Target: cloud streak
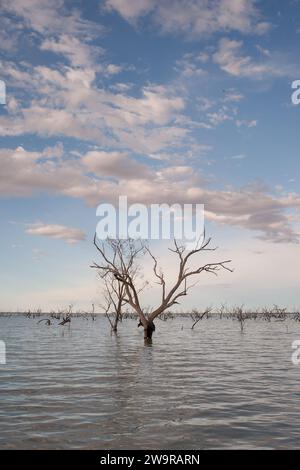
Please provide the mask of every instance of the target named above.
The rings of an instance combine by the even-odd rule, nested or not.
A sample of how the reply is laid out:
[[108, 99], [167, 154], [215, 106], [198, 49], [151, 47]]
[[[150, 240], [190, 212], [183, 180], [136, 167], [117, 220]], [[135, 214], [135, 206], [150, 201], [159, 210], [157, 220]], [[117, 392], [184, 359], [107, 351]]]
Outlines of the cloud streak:
[[39, 223], [29, 225], [26, 231], [27, 234], [47, 237], [59, 240], [63, 240], [70, 244], [74, 244], [80, 241], [84, 241], [86, 237], [85, 233], [82, 230], [61, 225], [47, 224]]

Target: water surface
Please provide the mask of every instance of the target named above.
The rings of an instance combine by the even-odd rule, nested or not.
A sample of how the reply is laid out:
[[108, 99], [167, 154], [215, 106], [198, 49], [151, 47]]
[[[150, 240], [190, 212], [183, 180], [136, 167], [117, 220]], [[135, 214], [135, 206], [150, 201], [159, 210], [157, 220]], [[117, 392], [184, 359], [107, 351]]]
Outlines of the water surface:
[[72, 319], [71, 327], [49, 326], [37, 323], [38, 319], [17, 316], [13, 318], [0, 317], [0, 339], [7, 343], [7, 365], [0, 365], [0, 449], [200, 449], [223, 448], [297, 448], [300, 443], [300, 366], [294, 366], [291, 361], [291, 341], [300, 338], [300, 323], [292, 321], [278, 322], [250, 321], [246, 323], [245, 332], [241, 334], [238, 322], [230, 320], [206, 319], [198, 323], [194, 332], [190, 328], [192, 321], [182, 318], [164, 322], [158, 320], [153, 345], [144, 347], [142, 333], [133, 319], [124, 321], [118, 336], [110, 336], [106, 318], [99, 318], [95, 321], [78, 318]]

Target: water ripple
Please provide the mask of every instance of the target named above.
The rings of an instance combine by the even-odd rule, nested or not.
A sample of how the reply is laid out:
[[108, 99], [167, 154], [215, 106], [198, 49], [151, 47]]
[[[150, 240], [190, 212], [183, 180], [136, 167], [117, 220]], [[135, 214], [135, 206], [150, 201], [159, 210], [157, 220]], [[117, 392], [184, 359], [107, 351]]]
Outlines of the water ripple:
[[7, 365], [0, 367], [1, 384], [0, 431], [0, 448], [63, 449], [67, 448], [86, 449], [120, 448], [171, 449], [241, 448], [296, 448], [299, 442], [300, 408], [299, 369], [291, 363], [291, 342], [300, 337], [300, 325], [291, 322], [288, 329], [281, 323], [247, 322], [245, 334], [241, 334], [238, 324], [229, 320], [203, 320], [193, 332], [188, 320], [180, 318], [166, 322], [158, 322], [152, 347], [143, 346], [142, 333], [136, 327], [136, 322], [128, 320], [121, 326], [119, 337], [110, 336], [105, 319], [99, 318], [94, 322], [78, 318], [73, 319], [70, 327], [47, 326], [34, 320], [18, 316], [14, 318], [0, 317], [1, 338], [7, 344]]

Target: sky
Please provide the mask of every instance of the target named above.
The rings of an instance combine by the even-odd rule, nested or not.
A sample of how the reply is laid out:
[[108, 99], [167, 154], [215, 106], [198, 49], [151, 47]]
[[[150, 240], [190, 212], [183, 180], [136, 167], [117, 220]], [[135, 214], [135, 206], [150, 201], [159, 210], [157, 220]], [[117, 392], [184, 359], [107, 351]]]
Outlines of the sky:
[[[300, 2], [272, 0], [88, 0], [0, 0], [1, 11], [0, 28], [0, 78], [6, 85], [6, 104], [0, 104], [0, 218], [1, 229], [0, 310], [48, 309], [64, 307], [71, 303], [78, 309], [88, 309], [92, 303], [101, 304], [100, 282], [90, 264], [98, 258], [92, 243], [97, 222], [96, 207], [102, 202], [117, 203], [118, 195], [127, 195], [131, 203], [199, 203], [205, 206], [206, 232], [220, 249], [209, 256], [211, 260], [232, 259], [233, 273], [224, 272], [218, 278], [205, 276], [180, 308], [244, 304], [248, 306], [282, 305], [291, 308], [299, 306], [299, 276], [300, 204], [299, 181], [300, 172], [299, 141], [300, 106], [292, 103], [292, 81], [300, 79]], [[153, 249], [171, 282], [176, 272], [176, 264], [166, 242], [154, 243]], [[159, 300], [156, 285], [151, 283], [143, 298], [146, 309]], [[145, 277], [151, 277], [150, 261], [144, 259]]]

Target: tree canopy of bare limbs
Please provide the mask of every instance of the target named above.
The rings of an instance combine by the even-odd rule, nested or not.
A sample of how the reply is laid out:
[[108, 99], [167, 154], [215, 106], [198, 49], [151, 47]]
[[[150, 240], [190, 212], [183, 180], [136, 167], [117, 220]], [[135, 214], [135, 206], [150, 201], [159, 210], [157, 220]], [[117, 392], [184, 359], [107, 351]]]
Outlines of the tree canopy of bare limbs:
[[[197, 256], [204, 252], [217, 250], [214, 248], [210, 248], [211, 238], [205, 239], [196, 245], [194, 249], [188, 251], [185, 246], [178, 244], [177, 240], [173, 240], [174, 246], [168, 249], [177, 257], [178, 265], [177, 274], [171, 286], [167, 285], [164, 273], [159, 269], [157, 259], [143, 241], [130, 239], [124, 240], [107, 240], [99, 244], [95, 235], [94, 240], [94, 244], [97, 250], [100, 254], [100, 263], [94, 263], [91, 267], [96, 268], [104, 279], [112, 275], [120, 284], [124, 288], [124, 292], [123, 302], [129, 305], [137, 314], [140, 320], [139, 326], [143, 326], [144, 330], [144, 337], [146, 341], [151, 341], [152, 335], [155, 330], [154, 320], [173, 305], [178, 304], [181, 298], [187, 295], [188, 291], [199, 282], [198, 276], [203, 273], [209, 273], [217, 275], [220, 270], [232, 271], [228, 266], [231, 260], [201, 264], [197, 261], [196, 267], [191, 266], [193, 260], [194, 262]], [[157, 282], [161, 288], [161, 298], [158, 305], [148, 314], [141, 305], [140, 295], [147, 282], [140, 287], [137, 281], [139, 270], [138, 260], [140, 255], [148, 254], [151, 258], [153, 262], [153, 273]], [[193, 278], [195, 282], [190, 282]]]

